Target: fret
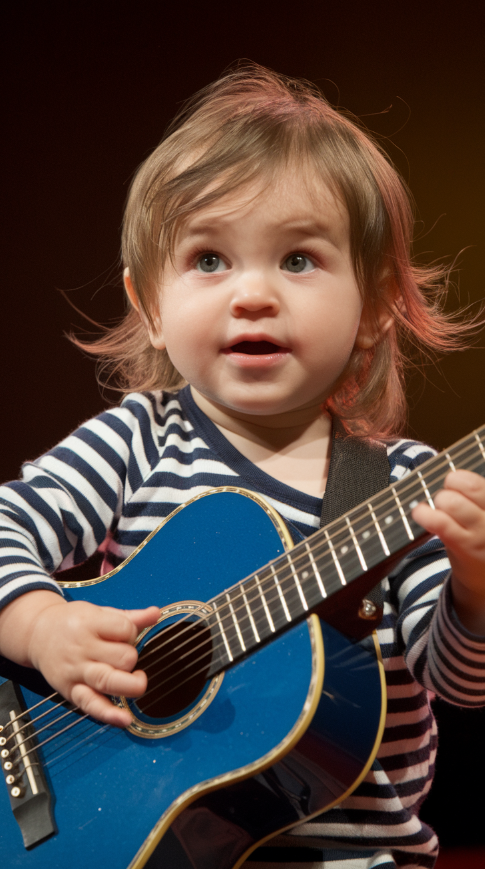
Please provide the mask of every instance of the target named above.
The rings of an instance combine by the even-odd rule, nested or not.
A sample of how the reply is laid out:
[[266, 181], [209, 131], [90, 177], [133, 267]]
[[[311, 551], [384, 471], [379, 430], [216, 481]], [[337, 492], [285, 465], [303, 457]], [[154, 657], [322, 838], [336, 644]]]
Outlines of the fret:
[[[274, 563], [263, 569], [259, 574], [259, 579], [261, 588], [267, 608], [267, 612], [268, 624], [273, 624], [275, 632], [287, 626], [288, 622], [293, 620], [290, 612], [284, 592], [288, 592], [288, 582], [281, 583], [281, 568], [278, 568], [278, 562], [276, 562], [276, 571]], [[286, 555], [284, 559], [286, 569]], [[293, 588], [293, 582], [289, 588]]]
[[287, 555], [293, 576], [295, 584], [297, 588], [300, 599], [303, 607], [305, 611], [308, 611], [309, 607], [304, 594], [297, 574], [294, 567], [292, 559], [290, 554]]
[[480, 450], [484, 460], [485, 462], [485, 450], [478, 432], [474, 432], [475, 439], [476, 439]]
[[[453, 463], [457, 469], [461, 468], [473, 471], [476, 470], [480, 475], [485, 475], [485, 469], [481, 463], [480, 458], [485, 456], [480, 433], [484, 434], [485, 426], [481, 429], [474, 432], [466, 439], [451, 447], [448, 452], [453, 458]], [[477, 444], [481, 455], [477, 455], [476, 450]]]
[[[422, 484], [418, 479], [408, 476], [398, 483], [377, 495], [374, 500], [374, 511], [382, 537], [378, 537], [382, 546], [382, 538], [386, 545], [385, 554], [390, 555], [422, 536], [424, 530], [412, 519], [411, 511], [422, 499]], [[377, 557], [373, 563], [377, 563], [381, 560]]]
[[352, 526], [348, 517], [346, 517], [346, 522], [348, 526], [354, 546], [358, 556], [361, 565], [364, 572], [368, 569], [361, 549], [358, 543]]
[[428, 502], [432, 509], [435, 509], [435, 506], [430, 494], [428, 488], [424, 479], [423, 476], [419, 470], [417, 470], [416, 473], [420, 480], [426, 496], [426, 498]]
[[287, 622], [291, 622], [292, 620], [282, 589], [275, 570], [273, 565], [271, 565], [271, 569], [278, 593], [281, 605], [283, 609]]
[[402, 520], [407, 534], [410, 540], [414, 540], [415, 536], [412, 531], [409, 523], [407, 518], [405, 514], [400, 500], [394, 487], [392, 487], [392, 491]]
[[371, 504], [368, 502], [368, 508], [369, 510], [378, 534], [379, 539], [383, 550], [387, 557], [391, 554], [387, 544], [376, 516]]
[[244, 615], [248, 612], [251, 614], [251, 618], [245, 618], [246, 628], [243, 632], [248, 648], [258, 644], [267, 638], [272, 633], [269, 626], [261, 600], [260, 588], [254, 573], [248, 580], [244, 582], [242, 587], [244, 591], [245, 602]]
[[[246, 651], [258, 645], [263, 637], [264, 622], [261, 626], [260, 613], [260, 601], [254, 583], [250, 584], [246, 582], [229, 591], [229, 595], [234, 606], [234, 617], [231, 621], [232, 634], [230, 638], [237, 642], [237, 657], [245, 653], [242, 649], [241, 638]], [[230, 642], [233, 655], [235, 651], [234, 644]], [[235, 623], [237, 621], [237, 629]], [[228, 632], [226, 627], [226, 635]]]
[[229, 644], [219, 613], [219, 608], [216, 603], [214, 613], [219, 631], [220, 635], [222, 638], [228, 659], [231, 663], [234, 660]]
[[261, 588], [261, 584], [258, 575], [255, 575], [254, 578], [258, 588], [260, 596], [262, 600], [264, 609], [268, 622], [271, 632], [275, 633], [275, 628], [266, 600], [265, 596]]
[[329, 547], [333, 560], [335, 567], [336, 567], [339, 578], [342, 585], [346, 585], [346, 579], [341, 566], [333, 545], [329, 535], [325, 528], [324, 531]]
[[[367, 571], [382, 560], [385, 552], [382, 542], [387, 546], [384, 535], [379, 536], [375, 523], [372, 518], [372, 513], [376, 514], [373, 506], [364, 505], [351, 512], [348, 517], [347, 529], [353, 533], [352, 541], [355, 549], [355, 565], [353, 574], [362, 573], [364, 569], [362, 561]], [[347, 581], [351, 579], [346, 571]]]
[[456, 468], [448, 452], [446, 452], [445, 455], [447, 459], [449, 464], [452, 471], [456, 471]]
[[[327, 592], [323, 584], [320, 573], [318, 569], [310, 547], [307, 541], [305, 541], [305, 546], [318, 585], [322, 598], [327, 598]], [[302, 573], [302, 578], [306, 578], [304, 573]]]
[[227, 641], [233, 658], [237, 659], [243, 650], [242, 647], [247, 645], [245, 634], [248, 634], [248, 625], [245, 611], [242, 604], [240, 588], [237, 586], [225, 592], [218, 598], [218, 611]]
[[246, 650], [246, 646], [243, 639], [239, 625], [229, 593], [226, 592], [225, 596], [228, 602], [232, 618], [238, 639], [241, 647], [244, 653]]
[[251, 639], [251, 634], [260, 638], [255, 642], [257, 643], [266, 639], [274, 633], [274, 624], [272, 618], [268, 619], [268, 606], [261, 589], [258, 574], [253, 574], [243, 585], [248, 607], [252, 615], [252, 620], [247, 626], [250, 631], [247, 640], [248, 648], [255, 644]]
[[[299, 618], [303, 615], [308, 612], [308, 608], [303, 603], [298, 587], [298, 576], [295, 583], [295, 574], [291, 558], [288, 552], [277, 561], [275, 565], [282, 591], [284, 591], [287, 606], [292, 620]], [[291, 553], [298, 554], [304, 548], [303, 544], [299, 544]]]
[[[333, 561], [332, 566], [336, 570], [337, 574], [332, 581], [327, 582], [327, 572], [325, 571], [325, 584], [329, 595], [339, 588], [364, 572], [361, 560], [363, 558], [367, 568], [370, 566], [367, 553], [373, 553], [374, 547], [370, 538], [364, 539], [361, 533], [367, 530], [368, 518], [364, 522], [362, 516], [367, 517], [366, 512], [352, 511], [347, 518], [356, 520], [351, 522], [354, 540], [345, 517], [328, 527], [326, 535]], [[354, 541], [358, 541], [358, 547], [360, 551], [360, 557]]]
[[246, 593], [244, 589], [244, 585], [242, 585], [242, 597], [244, 601], [245, 607], [248, 615], [249, 621], [253, 634], [256, 643], [260, 643], [261, 639], [258, 632], [247, 598]]

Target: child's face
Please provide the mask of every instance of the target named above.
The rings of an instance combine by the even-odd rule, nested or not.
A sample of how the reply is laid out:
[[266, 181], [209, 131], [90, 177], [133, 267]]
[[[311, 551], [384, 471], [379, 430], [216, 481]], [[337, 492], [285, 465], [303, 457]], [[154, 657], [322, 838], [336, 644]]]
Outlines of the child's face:
[[150, 330], [153, 345], [167, 350], [173, 364], [192, 387], [214, 405], [236, 415], [247, 414], [270, 416], [315, 408], [315, 413], [332, 393], [356, 345], [368, 347], [372, 342], [362, 316], [362, 303], [351, 260], [348, 215], [320, 180], [308, 181], [295, 170], [262, 192], [255, 188], [236, 193], [195, 214], [181, 230], [176, 240], [174, 266], [167, 264], [157, 306], [155, 327]]

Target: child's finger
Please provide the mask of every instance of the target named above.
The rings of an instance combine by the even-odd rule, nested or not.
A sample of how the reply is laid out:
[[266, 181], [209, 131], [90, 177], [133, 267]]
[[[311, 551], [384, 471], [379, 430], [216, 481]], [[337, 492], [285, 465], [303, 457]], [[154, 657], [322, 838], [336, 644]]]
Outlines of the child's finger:
[[129, 711], [116, 706], [109, 698], [95, 691], [87, 685], [80, 683], [72, 689], [71, 700], [83, 712], [104, 723], [124, 728], [130, 725], [132, 717]]
[[462, 527], [468, 530], [472, 530], [479, 527], [485, 523], [485, 511], [474, 501], [473, 501], [459, 490], [455, 489], [443, 489], [437, 493], [434, 500], [436, 511], [441, 511], [443, 512]]
[[[97, 661], [88, 661], [83, 668], [83, 682], [100, 694], [135, 697], [141, 696], [147, 688], [147, 678], [145, 672], [139, 669], [133, 672], [127, 672]], [[71, 692], [73, 697], [74, 687]]]
[[[94, 644], [90, 652], [90, 659], [105, 663], [113, 668], [131, 672], [136, 664], [138, 656], [136, 649], [132, 644], [141, 629], [148, 627], [156, 623], [159, 617], [160, 610], [154, 606], [143, 610], [121, 611], [122, 615], [130, 620], [132, 627], [130, 631], [130, 640], [123, 643], [117, 642], [114, 638], [116, 633], [117, 621], [107, 623], [107, 630], [103, 628], [101, 635], [102, 639]], [[123, 623], [120, 630], [124, 634], [126, 627]]]
[[131, 610], [125, 611], [109, 607], [97, 607], [92, 616], [90, 626], [92, 630], [105, 640], [133, 643], [141, 629], [156, 623], [160, 612], [157, 607], [153, 606], [143, 610]]
[[117, 669], [129, 672], [133, 671], [138, 659], [138, 654], [135, 646], [129, 643], [121, 643], [101, 639], [93, 641], [88, 653], [88, 660], [95, 661]]
[[123, 610], [126, 616], [130, 619], [137, 629], [139, 631], [144, 628], [156, 624], [160, 616], [160, 609], [156, 606], [151, 606], [145, 609], [129, 610]]
[[423, 527], [427, 531], [431, 534], [438, 536], [444, 543], [456, 529], [457, 523], [443, 511], [433, 509], [425, 503], [421, 503], [413, 509], [412, 514], [413, 520]]
[[[445, 545], [456, 575], [464, 575], [467, 571], [471, 574], [477, 571], [482, 575], [485, 562], [485, 511], [460, 493], [442, 490], [435, 499], [436, 509], [434, 510], [425, 504], [418, 505], [413, 511], [413, 519], [420, 524], [430, 533], [439, 537]], [[473, 564], [473, 570], [469, 567]]]
[[448, 474], [445, 480], [444, 485], [445, 490], [454, 490], [461, 493], [473, 502], [480, 508], [485, 510], [485, 478], [475, 473], [460, 469]]

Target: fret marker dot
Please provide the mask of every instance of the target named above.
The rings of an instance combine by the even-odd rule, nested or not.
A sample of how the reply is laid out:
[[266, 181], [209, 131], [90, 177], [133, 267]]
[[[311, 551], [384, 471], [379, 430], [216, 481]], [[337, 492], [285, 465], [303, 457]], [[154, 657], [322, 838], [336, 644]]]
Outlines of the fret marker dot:
[[366, 530], [368, 531], [363, 532], [362, 537], [364, 539], [368, 539], [370, 536], [370, 531]]
[[390, 515], [386, 517], [384, 521], [386, 522], [384, 523], [388, 525], [391, 524], [393, 522], [393, 518], [392, 515]]
[[302, 578], [304, 579], [308, 578], [309, 575], [307, 571], [303, 571], [302, 574]]
[[419, 502], [417, 500], [413, 500], [409, 505], [411, 509], [413, 509], [417, 506]]
[[345, 546], [342, 546], [340, 550], [341, 554], [346, 554], [348, 551], [348, 546], [344, 545]]

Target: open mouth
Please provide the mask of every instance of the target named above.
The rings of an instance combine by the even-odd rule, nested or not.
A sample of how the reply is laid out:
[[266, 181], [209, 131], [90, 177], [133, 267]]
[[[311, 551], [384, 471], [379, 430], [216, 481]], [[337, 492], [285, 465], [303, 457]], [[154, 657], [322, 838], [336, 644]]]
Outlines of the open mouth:
[[230, 348], [230, 352], [251, 355], [267, 355], [280, 352], [284, 352], [284, 348], [269, 341], [264, 340], [262, 341], [243, 341], [231, 346]]

